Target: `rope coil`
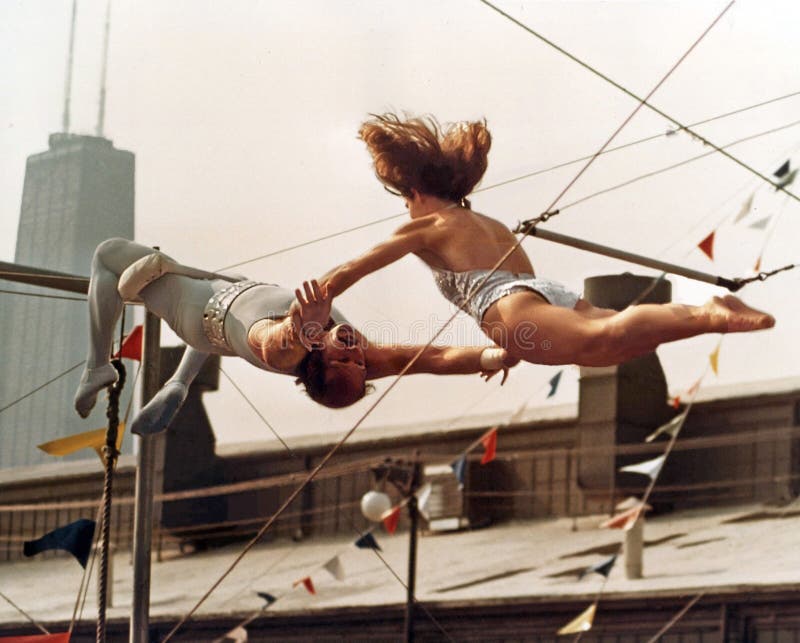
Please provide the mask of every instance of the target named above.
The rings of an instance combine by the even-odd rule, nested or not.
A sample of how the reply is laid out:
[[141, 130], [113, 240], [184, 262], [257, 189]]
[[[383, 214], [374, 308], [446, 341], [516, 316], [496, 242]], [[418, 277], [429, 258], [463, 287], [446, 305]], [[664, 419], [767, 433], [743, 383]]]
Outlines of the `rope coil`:
[[115, 359], [111, 362], [118, 374], [118, 381], [108, 387], [108, 404], [106, 413], [108, 420], [108, 427], [106, 433], [106, 442], [103, 448], [105, 466], [104, 479], [100, 542], [101, 548], [100, 562], [98, 572], [98, 617], [96, 629], [96, 643], [104, 643], [106, 639], [106, 612], [108, 585], [110, 530], [113, 487], [113, 474], [119, 454], [117, 446], [119, 423], [119, 400], [125, 381], [126, 371], [121, 359]]

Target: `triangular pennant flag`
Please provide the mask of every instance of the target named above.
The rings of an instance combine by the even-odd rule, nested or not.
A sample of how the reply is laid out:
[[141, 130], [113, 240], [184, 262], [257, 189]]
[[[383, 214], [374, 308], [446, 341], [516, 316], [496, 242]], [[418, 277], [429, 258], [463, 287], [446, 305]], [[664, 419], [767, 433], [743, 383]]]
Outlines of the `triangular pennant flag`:
[[451, 468], [453, 471], [458, 481], [460, 489], [464, 486], [464, 481], [466, 466], [466, 454], [450, 464]]
[[617, 559], [617, 554], [615, 554], [605, 560], [590, 566], [582, 571], [579, 578], [581, 579], [586, 575], [594, 572], [602, 575], [607, 578]]
[[621, 529], [628, 530], [637, 521], [645, 507], [641, 504], [626, 510], [621, 513], [616, 515], [605, 521], [600, 526], [601, 528], [616, 529]]
[[224, 643], [228, 643], [229, 641], [233, 643], [247, 643], [248, 639], [248, 635], [246, 629], [242, 626], [238, 626], [225, 634], [223, 639], [222, 639]]
[[693, 398], [699, 389], [701, 382], [702, 378], [696, 380], [689, 389], [687, 389], [686, 393], [692, 398]]
[[749, 213], [752, 208], [755, 193], [752, 193], [744, 203], [741, 209], [735, 218], [733, 223], [738, 223], [742, 219]]
[[497, 427], [494, 427], [481, 437], [480, 441], [485, 450], [484, 454], [480, 462], [481, 465], [486, 464], [494, 460], [496, 455], [497, 435]]
[[639, 473], [647, 476], [654, 480], [660, 472], [665, 460], [665, 456], [663, 455], [656, 458], [635, 464], [622, 467], [618, 470], [622, 472]]
[[787, 159], [773, 174], [774, 177], [780, 178], [784, 177], [789, 171], [790, 167], [790, 159]]
[[709, 235], [700, 242], [697, 247], [713, 261], [713, 249], [715, 233], [717, 231], [712, 231]]
[[4, 637], [0, 637], [0, 643], [70, 643], [70, 632], [65, 632], [63, 633], [54, 633]]
[[559, 371], [549, 380], [550, 390], [546, 398], [551, 398], [556, 394], [560, 381], [561, 377], [563, 373], [563, 369]]
[[557, 635], [576, 634], [585, 632], [591, 629], [596, 611], [596, 604], [594, 603], [590, 606], [574, 619], [557, 631]]
[[760, 255], [757, 259], [752, 270], [756, 273], [760, 272], [761, 268], [762, 260], [762, 256]]
[[70, 552], [85, 569], [92, 544], [95, 527], [95, 521], [87, 519], [80, 519], [74, 522], [54, 530], [35, 540], [24, 542], [24, 556], [30, 557], [47, 550], [60, 549]]
[[427, 508], [427, 504], [430, 498], [432, 490], [432, 484], [428, 482], [423, 485], [416, 493], [418, 504], [418, 511], [428, 520]]
[[768, 224], [771, 219], [772, 215], [769, 215], [753, 223], [748, 226], [750, 229], [763, 230], [767, 227]]
[[266, 603], [265, 608], [277, 601], [277, 598], [273, 595], [267, 592], [256, 591], [257, 595], [263, 599], [264, 599]]
[[296, 587], [301, 583], [310, 594], [315, 595], [316, 591], [310, 576], [307, 576], [303, 578], [294, 582], [292, 587]]
[[345, 574], [344, 569], [339, 556], [337, 555], [332, 558], [323, 565], [324, 569], [330, 573], [336, 580], [341, 581], [345, 580]]
[[[106, 441], [106, 428], [102, 428], [62, 438], [38, 445], [38, 448], [50, 455], [59, 456], [65, 456], [85, 448], [93, 448], [103, 462], [102, 450]], [[125, 424], [120, 422], [118, 426], [117, 445], [117, 449], [119, 450], [123, 441]]]
[[401, 507], [398, 505], [384, 513], [381, 518], [382, 521], [388, 533], [393, 534], [395, 533], [398, 526], [401, 511]]
[[680, 430], [685, 420], [688, 413], [688, 408], [684, 412], [674, 417], [666, 423], [662, 425], [645, 438], [645, 442], [651, 442], [660, 435], [665, 434], [669, 435], [670, 437], [674, 437]]
[[114, 357], [116, 358], [121, 357], [141, 361], [142, 357], [143, 325], [138, 325], [133, 328], [130, 334], [123, 339], [120, 350]]
[[794, 182], [798, 172], [798, 169], [794, 169], [782, 179], [777, 183], [776, 190], [788, 187], [790, 185]]
[[670, 404], [673, 408], [678, 409], [680, 408], [681, 401], [681, 397], [680, 395], [676, 395], [675, 397], [671, 399]]
[[721, 344], [718, 344], [714, 351], [709, 355], [709, 359], [710, 365], [715, 375], [718, 375], [718, 365], [719, 355]]
[[378, 551], [382, 551], [374, 537], [371, 532], [368, 532], [363, 535], [355, 542], [355, 546], [362, 549], [374, 549]]

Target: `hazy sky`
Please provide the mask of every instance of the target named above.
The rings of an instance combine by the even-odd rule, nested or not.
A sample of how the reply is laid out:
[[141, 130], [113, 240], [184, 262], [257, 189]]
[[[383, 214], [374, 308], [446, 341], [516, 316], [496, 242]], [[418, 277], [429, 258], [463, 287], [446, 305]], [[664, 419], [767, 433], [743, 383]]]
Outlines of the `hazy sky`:
[[[596, 152], [636, 103], [476, 0], [404, 1], [278, 1], [113, 0], [105, 136], [136, 155], [136, 238], [193, 265], [211, 269], [242, 262], [321, 236], [404, 212], [402, 204], [379, 187], [356, 131], [368, 113], [393, 109], [436, 114], [443, 122], [485, 116], [495, 139], [484, 187]], [[767, 235], [764, 270], [799, 261], [800, 204], [774, 192], [735, 164], [717, 154], [576, 205], [546, 225], [554, 230], [729, 276], [748, 275]], [[686, 124], [800, 91], [800, 2], [740, 0], [656, 94], [651, 102]], [[71, 0], [4, 0], [0, 5], [0, 79], [4, 88], [0, 109], [0, 259], [12, 261], [26, 156], [46, 149], [48, 133], [60, 131]], [[637, 94], [645, 95], [723, 9], [725, 2], [498, 2], [500, 7]], [[487, 412], [510, 413], [526, 401], [541, 406], [554, 367], [517, 367], [505, 388], [470, 377], [414, 376], [402, 382], [376, 410], [364, 428]], [[353, 322], [384, 339], [426, 341], [452, 313], [423, 265], [411, 256], [354, 286], [338, 303]], [[766, 333], [728, 338], [723, 345], [719, 376], [708, 385], [800, 376], [796, 298], [800, 270], [745, 289], [744, 299], [777, 315], [777, 328]], [[337, 437], [365, 410], [373, 397], [345, 411], [329, 411], [310, 402], [288, 378], [262, 373], [238, 359], [222, 364], [283, 436], [322, 432]], [[398, 219], [239, 267], [249, 277], [293, 286], [374, 245], [404, 219]], [[565, 196], [561, 205], [707, 151], [687, 134], [677, 134], [601, 157]], [[105, 0], [82, 0], [79, 5], [72, 103], [72, 132], [95, 133]], [[472, 205], [510, 225], [543, 211], [579, 169], [578, 164], [475, 194]], [[580, 290], [585, 277], [637, 268], [537, 240], [525, 241], [538, 272]], [[797, 120], [800, 96], [701, 126], [698, 131], [720, 145]], [[269, 433], [223, 378], [223, 391], [205, 397], [220, 442], [270, 438]], [[800, 164], [800, 127], [792, 127], [731, 148], [729, 152], [768, 175], [788, 158]], [[672, 389], [691, 385], [718, 340], [711, 335], [658, 349]], [[616, 140], [621, 143], [668, 131], [669, 122], [643, 109]], [[674, 279], [674, 300], [699, 304], [718, 289]], [[471, 321], [461, 314], [443, 339], [457, 343], [485, 342]], [[576, 400], [578, 369], [567, 368], [556, 404]], [[718, 232], [714, 264], [693, 246], [727, 217]], [[756, 211], [736, 227], [730, 220], [753, 192]], [[749, 223], [774, 214], [767, 232], [748, 228]]]

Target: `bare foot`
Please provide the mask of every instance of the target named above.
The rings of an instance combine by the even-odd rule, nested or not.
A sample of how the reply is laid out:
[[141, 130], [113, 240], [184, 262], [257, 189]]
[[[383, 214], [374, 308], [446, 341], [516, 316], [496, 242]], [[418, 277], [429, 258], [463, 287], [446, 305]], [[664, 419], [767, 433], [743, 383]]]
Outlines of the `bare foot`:
[[720, 332], [746, 332], [771, 328], [775, 323], [774, 317], [767, 313], [750, 307], [735, 296], [728, 295], [722, 298], [714, 296], [705, 306], [714, 321], [719, 322]]

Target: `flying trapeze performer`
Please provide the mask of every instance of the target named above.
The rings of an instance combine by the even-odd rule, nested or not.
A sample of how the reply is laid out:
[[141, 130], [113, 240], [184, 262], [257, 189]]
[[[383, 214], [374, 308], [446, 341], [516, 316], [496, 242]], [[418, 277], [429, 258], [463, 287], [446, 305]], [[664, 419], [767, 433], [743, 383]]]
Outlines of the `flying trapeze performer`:
[[[305, 282], [303, 292], [182, 266], [165, 254], [124, 239], [115, 238], [100, 243], [93, 256], [89, 293], [90, 330], [88, 356], [75, 397], [75, 408], [81, 417], [89, 416], [99, 392], [117, 380], [117, 371], [109, 362], [115, 325], [120, 316], [124, 302], [140, 302], [169, 325], [188, 346], [175, 373], [132, 422], [132, 431], [143, 435], [166, 429], [187, 396], [189, 386], [210, 354], [237, 356], [264, 370], [295, 376], [313, 400], [331, 408], [345, 407], [364, 397], [367, 380], [398, 374], [421, 347], [377, 344], [366, 339], [348, 323], [315, 281]], [[502, 369], [504, 383], [508, 368], [518, 363], [499, 347], [442, 347], [428, 346], [407, 372], [412, 373], [456, 374], [480, 373], [487, 380]]]
[[516, 358], [538, 364], [615, 365], [654, 350], [659, 344], [707, 333], [745, 332], [769, 328], [776, 322], [771, 315], [751, 308], [734, 296], [714, 297], [701, 307], [678, 304], [647, 304], [631, 306], [620, 312], [596, 307], [555, 281], [535, 276], [531, 262], [522, 248], [516, 248], [487, 280], [493, 266], [518, 242], [513, 233], [498, 221], [471, 210], [467, 197], [485, 174], [491, 136], [484, 122], [462, 122], [443, 129], [433, 117], [403, 119], [390, 113], [365, 121], [359, 132], [373, 159], [376, 176], [389, 191], [403, 197], [411, 219], [389, 238], [358, 258], [338, 266], [320, 279], [320, 285], [333, 298], [367, 275], [413, 252], [432, 269], [437, 286], [445, 297], [473, 317], [486, 335]]

